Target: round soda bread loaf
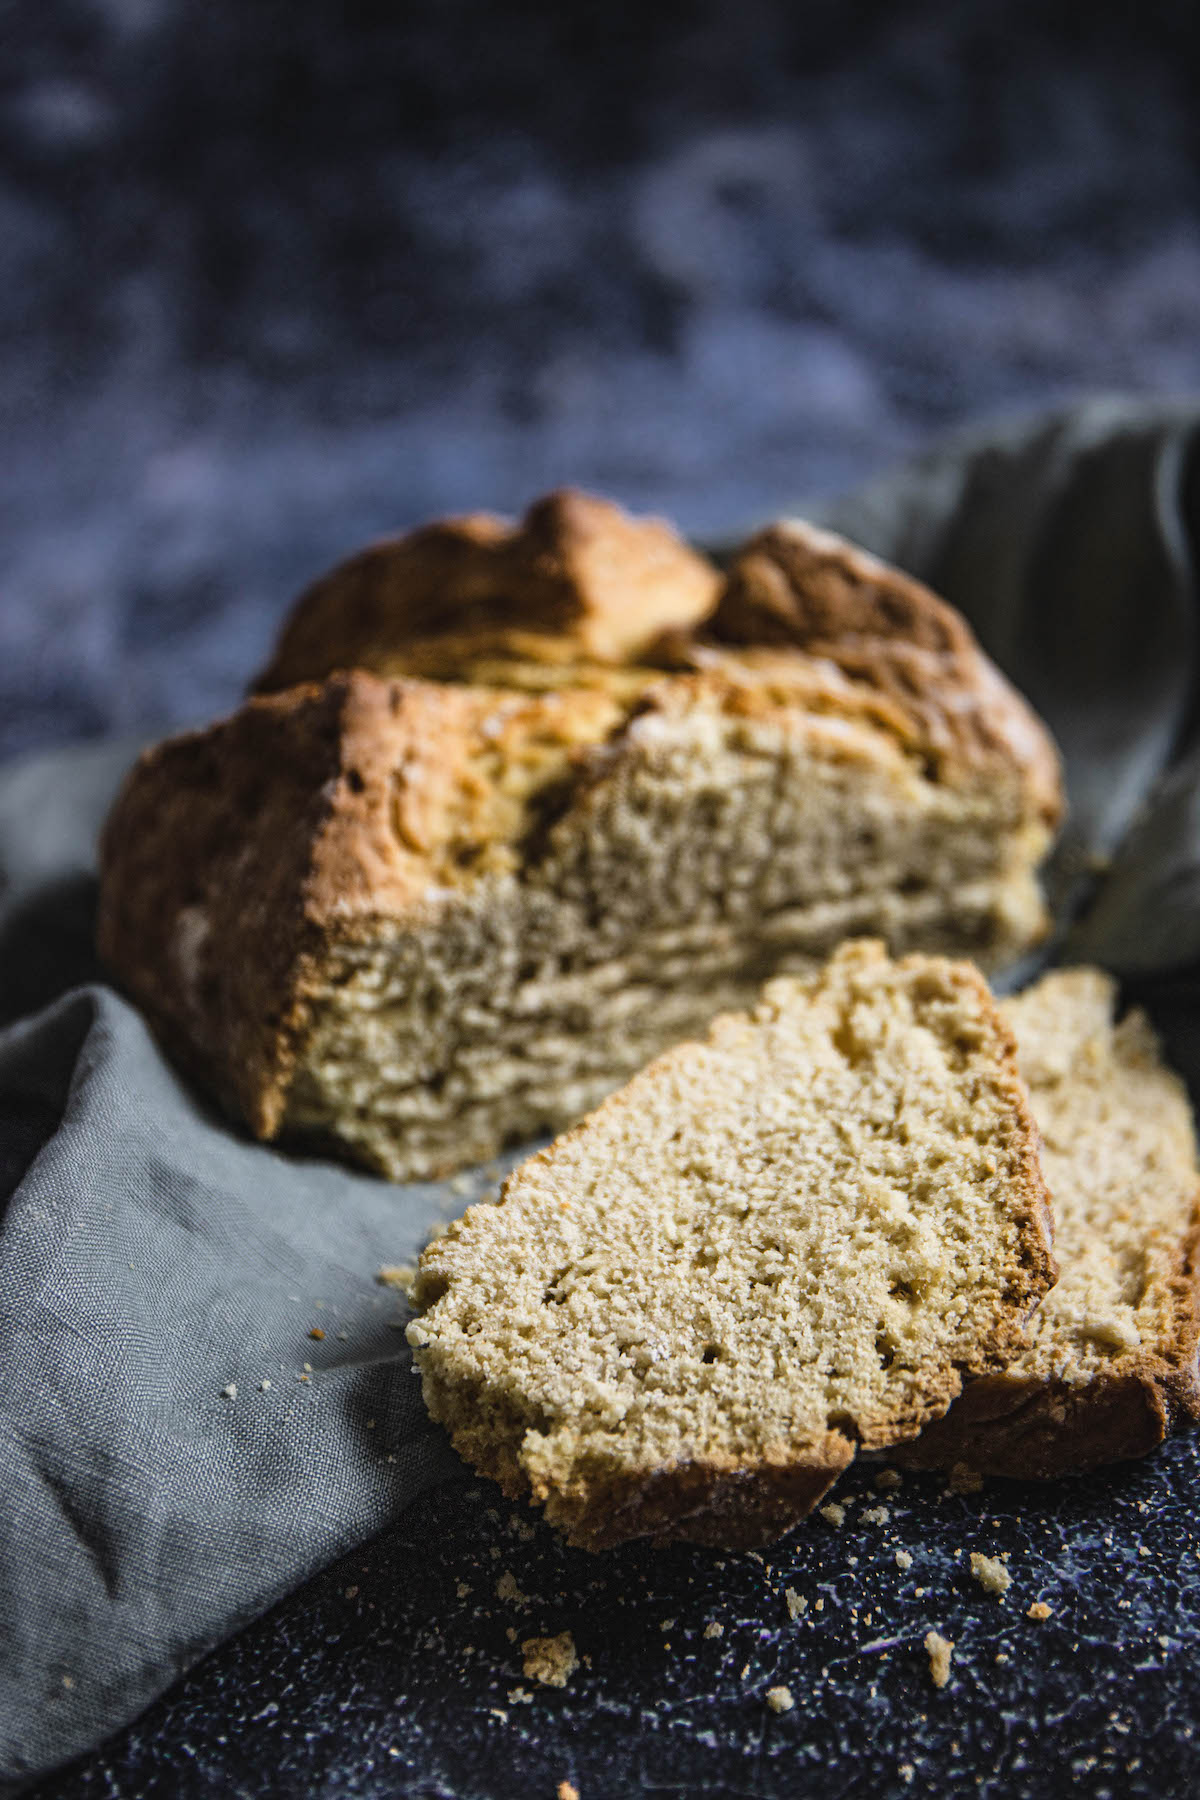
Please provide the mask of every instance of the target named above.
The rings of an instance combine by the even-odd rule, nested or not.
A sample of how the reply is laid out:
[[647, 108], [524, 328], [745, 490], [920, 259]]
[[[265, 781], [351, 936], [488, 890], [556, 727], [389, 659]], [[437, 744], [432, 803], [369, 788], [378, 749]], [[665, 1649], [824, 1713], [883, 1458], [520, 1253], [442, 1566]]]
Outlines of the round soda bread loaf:
[[300, 599], [265, 684], [302, 683], [250, 701], [228, 720], [147, 751], [129, 778], [104, 831], [99, 926], [102, 956], [170, 1052], [258, 1135], [348, 1155], [397, 1179], [441, 1175], [574, 1121], [663, 1048], [699, 1031], [719, 1011], [749, 1004], [768, 975], [812, 969], [847, 936], [879, 935], [897, 952], [920, 947], [1002, 965], [1039, 937], [1047, 921], [1036, 875], [1061, 809], [1056, 755], [1041, 725], [984, 658], [961, 619], [926, 589], [823, 533], [792, 523], [754, 539], [726, 578], [661, 525], [576, 494], [541, 501], [519, 528], [476, 519], [428, 528], [353, 559]]
[[1115, 1022], [1116, 983], [1099, 969], [1079, 968], [1050, 974], [1000, 1007], [1017, 1038], [1018, 1059], [1043, 1140], [1041, 1163], [1052, 1197], [1059, 1279], [1030, 1318], [1030, 1344], [1001, 1372], [972, 1383], [948, 1413], [903, 1453], [910, 1466], [939, 1467], [962, 1463], [982, 1474], [1045, 1479], [1148, 1453], [1174, 1428], [1200, 1418], [1197, 1360], [1200, 1330], [1200, 1179], [1191, 1108], [1182, 1081], [1162, 1063], [1155, 1034], [1138, 1010]]
[[474, 1206], [422, 1255], [412, 1300], [421, 1315], [408, 1327], [429, 1408], [465, 1459], [513, 1497], [527, 1493], [575, 1544], [597, 1549], [643, 1535], [740, 1548], [771, 1540], [807, 1513], [861, 1447], [877, 1449], [911, 1437], [948, 1407], [965, 1377], [1005, 1364], [1023, 1345], [1023, 1320], [1054, 1278], [1049, 1219], [1030, 1113], [1008, 1030], [974, 966], [916, 954], [894, 963], [878, 943], [846, 945], [817, 977], [769, 983], [753, 1013], [721, 1017], [703, 1039], [665, 1053], [589, 1117], [509, 1176], [498, 1204]]

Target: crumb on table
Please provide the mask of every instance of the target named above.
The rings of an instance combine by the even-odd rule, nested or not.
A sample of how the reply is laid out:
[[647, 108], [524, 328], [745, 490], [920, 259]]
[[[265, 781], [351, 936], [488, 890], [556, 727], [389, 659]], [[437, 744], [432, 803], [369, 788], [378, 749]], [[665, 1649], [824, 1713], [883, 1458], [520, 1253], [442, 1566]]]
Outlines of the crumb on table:
[[1045, 1602], [1040, 1600], [1032, 1603], [1027, 1610], [1026, 1616], [1032, 1620], [1042, 1622], [1052, 1617], [1053, 1610], [1051, 1606]]
[[404, 1264], [382, 1266], [378, 1271], [376, 1277], [377, 1284], [394, 1287], [407, 1296], [416, 1279], [416, 1269], [413, 1264], [403, 1263]]
[[523, 1671], [527, 1679], [536, 1680], [546, 1686], [565, 1687], [568, 1678], [578, 1666], [578, 1658], [572, 1634], [566, 1631], [557, 1635], [523, 1640], [521, 1647], [524, 1660]]
[[999, 1598], [1007, 1591], [1013, 1578], [1001, 1560], [979, 1552], [972, 1552], [970, 1558], [971, 1574], [985, 1591]]
[[929, 1658], [931, 1677], [935, 1686], [940, 1689], [946, 1686], [950, 1678], [950, 1665], [955, 1643], [935, 1630], [930, 1630], [924, 1640], [924, 1646]]
[[785, 1685], [776, 1685], [767, 1690], [765, 1698], [767, 1706], [776, 1714], [781, 1714], [793, 1709], [794, 1701], [790, 1689]]

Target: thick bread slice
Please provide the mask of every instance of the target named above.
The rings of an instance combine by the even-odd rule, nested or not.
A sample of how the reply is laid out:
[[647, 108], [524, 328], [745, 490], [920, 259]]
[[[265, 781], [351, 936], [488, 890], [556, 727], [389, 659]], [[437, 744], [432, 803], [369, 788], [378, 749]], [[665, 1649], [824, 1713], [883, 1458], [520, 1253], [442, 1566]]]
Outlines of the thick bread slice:
[[518, 526], [484, 513], [440, 522], [370, 547], [345, 561], [306, 590], [290, 612], [271, 663], [258, 680], [258, 691], [273, 691], [353, 666], [383, 674], [538, 688], [594, 679], [599, 664], [613, 668], [638, 659], [664, 631], [692, 628], [712, 610], [721, 584], [716, 566], [686, 546], [662, 520], [632, 518], [610, 502], [565, 489], [536, 501]]
[[949, 1413], [904, 1453], [912, 1466], [940, 1467], [962, 1462], [984, 1474], [1049, 1479], [1144, 1454], [1179, 1424], [1200, 1419], [1197, 1361], [1200, 1324], [1200, 1182], [1191, 1109], [1182, 1082], [1161, 1061], [1156, 1039], [1145, 1017], [1135, 1010], [1115, 1024], [1116, 983], [1097, 969], [1055, 972], [1001, 1007], [1017, 1038], [1019, 1061], [1044, 1142], [1041, 1161], [1053, 1200], [1060, 1279], [1030, 1320], [1031, 1344], [1001, 1373], [971, 1383]]
[[642, 1535], [736, 1547], [769, 1541], [805, 1514], [856, 1453], [897, 1443], [946, 1410], [965, 1374], [999, 1366], [1022, 1345], [1022, 1320], [1054, 1278], [1048, 1214], [1031, 1119], [1009, 1031], [973, 965], [916, 955], [894, 964], [877, 943], [846, 945], [815, 978], [771, 982], [753, 1013], [719, 1018], [704, 1039], [667, 1052], [582, 1123], [510, 1175], [497, 1206], [474, 1206], [422, 1255], [413, 1300], [421, 1315], [409, 1328], [429, 1408], [466, 1460], [514, 1496], [527, 1492], [574, 1543], [597, 1549]]

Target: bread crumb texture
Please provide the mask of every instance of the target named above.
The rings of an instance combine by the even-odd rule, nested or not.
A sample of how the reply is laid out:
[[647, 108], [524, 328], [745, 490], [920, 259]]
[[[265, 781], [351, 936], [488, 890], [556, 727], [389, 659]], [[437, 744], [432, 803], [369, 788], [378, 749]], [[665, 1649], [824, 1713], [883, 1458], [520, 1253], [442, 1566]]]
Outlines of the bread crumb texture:
[[1012, 1578], [1003, 1561], [983, 1553], [972, 1552], [970, 1558], [971, 1574], [984, 1590], [998, 1598], [1003, 1596], [1010, 1586]]
[[1043, 1139], [1042, 1164], [1054, 1201], [1056, 1239], [1061, 1267], [1059, 1280], [1031, 1320], [1031, 1347], [1012, 1364], [1012, 1374], [1086, 1381], [1129, 1353], [1170, 1343], [1179, 1239], [1193, 1223], [1199, 1183], [1192, 1111], [1181, 1079], [1162, 1064], [1155, 1032], [1139, 1010], [1115, 1022], [1116, 983], [1101, 971], [1083, 968], [1049, 974], [1027, 993], [1001, 1005], [1017, 1036], [1019, 1060]]
[[1047, 1603], [1043, 1601], [1034, 1601], [1027, 1610], [1027, 1617], [1036, 1622], [1044, 1622], [1052, 1616], [1053, 1608]]
[[945, 1687], [949, 1681], [954, 1642], [935, 1630], [931, 1630], [925, 1635], [924, 1646], [929, 1659], [930, 1673], [933, 1684], [940, 1689]]
[[572, 1634], [566, 1631], [554, 1636], [528, 1638], [522, 1641], [523, 1672], [527, 1679], [535, 1680], [546, 1686], [565, 1687], [570, 1676], [580, 1666]]
[[962, 1373], [999, 1365], [1021, 1344], [1021, 1320], [1054, 1274], [1033, 1131], [1008, 1036], [977, 970], [936, 957], [891, 961], [878, 944], [846, 945], [816, 978], [770, 983], [754, 1013], [720, 1019], [705, 1039], [667, 1053], [588, 1119], [510, 1176], [498, 1205], [472, 1208], [423, 1254], [413, 1298], [421, 1316], [408, 1327], [429, 1407], [465, 1458], [514, 1497], [526, 1491], [574, 1541], [594, 1549], [643, 1534], [742, 1547], [772, 1539], [811, 1508], [855, 1453], [912, 1436], [958, 1392]]
[[[1030, 1317], [1028, 1340], [1003, 1375], [979, 1383], [905, 1455], [924, 1466], [943, 1466], [961, 1456], [976, 1470], [1021, 1478], [1058, 1476], [1149, 1451], [1174, 1426], [1200, 1416], [1196, 1367], [1198, 1330], [1197, 1207], [1200, 1185], [1192, 1111], [1181, 1079], [1163, 1064], [1154, 1031], [1139, 1010], [1116, 1020], [1116, 982], [1098, 969], [1055, 970], [1000, 1008], [1017, 1037], [1018, 1059], [1041, 1135], [1041, 1165], [1053, 1199], [1059, 1279]], [[950, 1485], [963, 1490], [955, 1463]]]
[[578, 1789], [571, 1781], [563, 1780], [558, 1783], [556, 1791], [556, 1800], [580, 1800], [580, 1794]]
[[768, 1689], [765, 1696], [766, 1703], [770, 1710], [776, 1714], [781, 1714], [792, 1710], [795, 1703], [790, 1688], [781, 1684]]

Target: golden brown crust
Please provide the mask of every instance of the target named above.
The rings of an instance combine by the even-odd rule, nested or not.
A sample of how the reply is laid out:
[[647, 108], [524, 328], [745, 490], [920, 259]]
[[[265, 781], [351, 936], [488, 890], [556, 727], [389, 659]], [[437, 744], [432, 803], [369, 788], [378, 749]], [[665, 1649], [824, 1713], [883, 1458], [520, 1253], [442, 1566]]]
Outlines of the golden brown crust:
[[983, 654], [963, 617], [921, 583], [834, 535], [802, 521], [782, 521], [764, 529], [737, 554], [706, 635], [723, 645], [791, 647], [835, 663], [850, 679], [873, 687], [903, 711], [937, 763], [1024, 770], [1034, 811], [1050, 827], [1057, 825], [1064, 807], [1057, 750], [1041, 722]]
[[[278, 1115], [287, 1041], [294, 1014], [299, 965], [313, 938], [304, 903], [314, 841], [328, 815], [341, 758], [342, 694], [331, 686], [244, 708], [225, 724], [170, 740], [143, 753], [124, 783], [102, 835], [98, 937], [101, 956], [147, 1015], [173, 1056], [216, 1089], [225, 1106], [245, 1116], [255, 1133], [268, 1136]], [[238, 952], [250, 944], [256, 954], [245, 960]]]
[[354, 673], [251, 702], [216, 726], [168, 740], [142, 754], [119, 794], [101, 839], [100, 955], [145, 1012], [171, 1052], [263, 1137], [274, 1136], [281, 1122], [297, 1044], [303, 1036], [311, 975], [331, 935], [380, 912], [419, 915], [431, 883], [425, 840], [440, 829], [450, 795], [458, 792], [481, 696], [417, 683], [381, 683], [366, 674]]
[[371, 547], [339, 565], [302, 594], [286, 622], [274, 656], [256, 686], [269, 692], [349, 667], [443, 679], [478, 679], [477, 664], [515, 659], [556, 669], [577, 660], [613, 664], [633, 660], [663, 632], [693, 626], [711, 610], [720, 583], [718, 571], [658, 519], [633, 519], [612, 503], [565, 489], [534, 503], [518, 526], [485, 514], [439, 522]]
[[942, 1469], [961, 1463], [980, 1474], [1026, 1480], [1058, 1479], [1149, 1454], [1174, 1431], [1200, 1421], [1200, 1212], [1178, 1250], [1171, 1286], [1174, 1305], [1174, 1333], [1170, 1346], [1154, 1351], [1140, 1350], [1115, 1359], [1111, 1367], [1086, 1382], [1024, 1378], [1005, 1373], [987, 1375], [969, 1383], [947, 1415], [929, 1425], [918, 1439], [897, 1449], [894, 1460], [914, 1469]]
[[692, 1461], [638, 1475], [599, 1481], [575, 1499], [554, 1496], [546, 1506], [546, 1519], [562, 1528], [570, 1544], [596, 1552], [639, 1537], [660, 1544], [686, 1542], [732, 1550], [754, 1549], [774, 1541], [809, 1513], [854, 1458], [855, 1444], [841, 1432], [831, 1432], [822, 1447], [799, 1464], [784, 1455], [750, 1466]]

